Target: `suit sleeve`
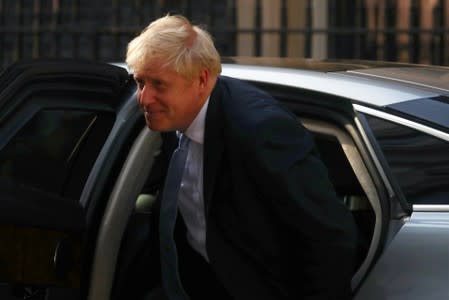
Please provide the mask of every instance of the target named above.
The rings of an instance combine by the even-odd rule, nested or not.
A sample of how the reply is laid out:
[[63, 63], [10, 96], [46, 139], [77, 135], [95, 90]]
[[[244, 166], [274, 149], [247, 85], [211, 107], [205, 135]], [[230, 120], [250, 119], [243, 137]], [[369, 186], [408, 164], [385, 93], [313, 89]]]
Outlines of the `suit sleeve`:
[[297, 286], [298, 295], [307, 296], [302, 299], [350, 299], [350, 282], [356, 255], [356, 228], [351, 215], [342, 202], [337, 198], [326, 169], [316, 152], [311, 134], [300, 124], [296, 117], [274, 107], [273, 111], [266, 110], [262, 117], [255, 118], [253, 135], [244, 142], [248, 157], [246, 169], [256, 189], [260, 191], [264, 202], [272, 209], [274, 216], [282, 223], [287, 241], [284, 248], [288, 263], [285, 267], [291, 286]]

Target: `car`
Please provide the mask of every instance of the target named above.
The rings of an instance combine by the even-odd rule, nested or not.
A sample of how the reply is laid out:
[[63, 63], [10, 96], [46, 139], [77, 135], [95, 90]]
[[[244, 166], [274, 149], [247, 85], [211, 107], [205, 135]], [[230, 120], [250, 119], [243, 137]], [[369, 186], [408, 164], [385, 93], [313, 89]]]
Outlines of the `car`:
[[[0, 80], [0, 299], [130, 299], [151, 280], [145, 276], [148, 258], [155, 254], [145, 251], [151, 241], [151, 206], [155, 195], [144, 191], [148, 176], [154, 174], [158, 155], [162, 155], [163, 135], [147, 128], [136, 101], [136, 87], [130, 70], [124, 65], [75, 60], [43, 59], [19, 62], [2, 72]], [[360, 260], [352, 279], [353, 299], [446, 299], [448, 294], [449, 225], [449, 67], [387, 62], [241, 57], [223, 58], [223, 75], [239, 78], [264, 89], [297, 115], [299, 121], [312, 132], [321, 157], [328, 169], [330, 178], [339, 197], [351, 211], [363, 237], [360, 247]]]

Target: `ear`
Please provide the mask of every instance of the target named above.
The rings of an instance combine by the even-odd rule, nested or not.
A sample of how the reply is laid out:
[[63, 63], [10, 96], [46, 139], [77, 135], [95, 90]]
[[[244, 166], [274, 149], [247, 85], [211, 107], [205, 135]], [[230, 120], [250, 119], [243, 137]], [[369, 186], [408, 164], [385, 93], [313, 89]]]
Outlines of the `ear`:
[[199, 85], [200, 89], [204, 89], [203, 90], [207, 88], [210, 79], [210, 75], [209, 70], [205, 69], [207, 68], [202, 68], [199, 73]]

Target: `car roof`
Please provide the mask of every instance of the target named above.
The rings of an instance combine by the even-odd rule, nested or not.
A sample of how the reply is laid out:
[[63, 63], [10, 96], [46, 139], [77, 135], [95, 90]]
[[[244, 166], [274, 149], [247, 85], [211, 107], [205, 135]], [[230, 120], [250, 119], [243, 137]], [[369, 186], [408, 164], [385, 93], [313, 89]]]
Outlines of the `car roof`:
[[[299, 58], [262, 57], [222, 57], [222, 75], [233, 77], [248, 81], [293, 87], [324, 93], [350, 99], [355, 102], [381, 107], [414, 100], [433, 98], [449, 92], [449, 68], [445, 67], [392, 62], [360, 60], [322, 60]], [[115, 63], [114, 64], [128, 69], [125, 63]]]
[[234, 77], [255, 82], [268, 83], [295, 87], [334, 95], [374, 106], [386, 106], [407, 101], [437, 97], [446, 91], [443, 87], [445, 83], [442, 77], [447, 78], [449, 74], [449, 68], [441, 67], [375, 61], [339, 60], [321, 60], [285, 58], [232, 57], [223, 59], [223, 75]]

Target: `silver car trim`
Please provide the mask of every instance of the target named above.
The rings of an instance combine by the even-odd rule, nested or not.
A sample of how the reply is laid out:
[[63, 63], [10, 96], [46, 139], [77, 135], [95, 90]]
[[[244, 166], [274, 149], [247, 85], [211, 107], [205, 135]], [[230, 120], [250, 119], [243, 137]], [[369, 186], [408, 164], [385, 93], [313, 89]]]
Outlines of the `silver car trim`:
[[396, 116], [374, 109], [364, 106], [356, 104], [353, 104], [353, 106], [357, 111], [369, 114], [370, 115], [378, 117], [383, 119], [389, 121], [406, 126], [425, 133], [446, 141], [449, 141], [449, 134], [443, 132], [428, 126]]
[[363, 127], [357, 117], [355, 117], [354, 120], [368, 150], [380, 176], [387, 189], [389, 197], [391, 198], [395, 196], [395, 193], [382, 166], [372, 146], [370, 141], [367, 136]]
[[416, 212], [449, 212], [449, 205], [430, 204], [414, 204], [413, 207], [413, 211]]

